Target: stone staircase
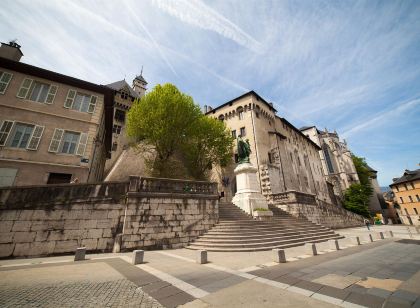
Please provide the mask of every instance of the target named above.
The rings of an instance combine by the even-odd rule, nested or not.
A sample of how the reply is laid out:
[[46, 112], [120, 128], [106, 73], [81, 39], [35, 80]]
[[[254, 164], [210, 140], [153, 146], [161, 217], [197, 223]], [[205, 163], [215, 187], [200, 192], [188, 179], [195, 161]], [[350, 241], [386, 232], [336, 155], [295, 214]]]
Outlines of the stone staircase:
[[231, 203], [219, 203], [219, 221], [214, 227], [191, 243], [185, 248], [199, 250], [203, 249], [209, 251], [239, 252], [271, 250], [275, 248], [283, 249], [303, 245], [307, 243], [321, 242], [342, 237], [330, 229], [313, 223], [305, 219], [300, 219], [296, 218], [284, 211], [275, 207], [270, 207], [274, 215], [273, 219], [269, 221], [262, 221], [256, 220]]

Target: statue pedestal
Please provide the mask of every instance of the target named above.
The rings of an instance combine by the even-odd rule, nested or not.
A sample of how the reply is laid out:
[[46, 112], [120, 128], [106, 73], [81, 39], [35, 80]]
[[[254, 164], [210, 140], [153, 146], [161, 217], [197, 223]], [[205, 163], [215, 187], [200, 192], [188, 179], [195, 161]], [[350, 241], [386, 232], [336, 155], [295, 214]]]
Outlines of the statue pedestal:
[[[268, 204], [266, 199], [260, 192], [259, 186], [257, 180], [257, 169], [252, 164], [248, 163], [242, 163], [237, 166], [234, 171], [236, 178], [237, 191], [231, 202], [240, 208], [247, 213], [259, 219], [267, 220], [271, 218], [273, 214], [268, 208]], [[260, 211], [256, 211], [257, 208]]]

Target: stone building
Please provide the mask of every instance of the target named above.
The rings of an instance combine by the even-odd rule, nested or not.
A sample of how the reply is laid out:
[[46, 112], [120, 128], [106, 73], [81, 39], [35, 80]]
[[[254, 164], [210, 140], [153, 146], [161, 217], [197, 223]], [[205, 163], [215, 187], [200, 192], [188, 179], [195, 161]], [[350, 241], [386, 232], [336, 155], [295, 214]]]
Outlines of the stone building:
[[[258, 168], [257, 176], [262, 194], [273, 203], [287, 202], [291, 200], [299, 200], [305, 203], [315, 204], [320, 202], [332, 203], [331, 195], [324, 177], [322, 164], [318, 154], [321, 148], [285, 119], [278, 116], [274, 107], [255, 92], [251, 91], [215, 108], [205, 107], [206, 114], [210, 116], [225, 122], [227, 126], [231, 131], [233, 137], [241, 136], [249, 141], [252, 152], [250, 158], [251, 163]], [[233, 173], [233, 168], [227, 168], [218, 178], [224, 192], [226, 201], [230, 201], [236, 190], [235, 177]]]
[[345, 191], [351, 184], [360, 182], [351, 156], [352, 155], [347, 145], [346, 141], [340, 141], [339, 137], [336, 131], [330, 132], [326, 129], [322, 131], [313, 126], [309, 127], [304, 127], [300, 129], [303, 133], [321, 148], [319, 155], [322, 163], [322, 167], [326, 180], [334, 186], [334, 193], [338, 199], [342, 199]]
[[135, 99], [139, 99], [145, 95], [147, 83], [141, 73], [140, 75], [135, 77], [132, 84], [132, 88], [125, 80], [118, 81], [107, 85], [107, 87], [113, 90], [115, 95], [114, 104], [114, 109], [112, 143], [112, 147], [111, 158], [106, 161], [105, 170], [105, 174], [109, 173], [111, 169], [115, 164], [117, 160], [128, 147], [128, 140], [125, 132], [126, 116], [127, 111], [131, 108], [131, 106]]
[[398, 205], [397, 211], [401, 220], [403, 224], [412, 225], [420, 225], [420, 218], [419, 214], [420, 208], [420, 169], [411, 171], [406, 169], [402, 177], [393, 179], [393, 182], [390, 186], [395, 197], [394, 197]]
[[50, 183], [67, 183], [76, 177], [82, 182], [94, 182], [102, 180], [106, 157], [110, 156], [112, 136], [112, 123], [114, 94], [112, 90], [106, 87], [19, 62], [22, 53], [18, 44], [13, 42], [1, 45], [0, 52], [0, 186], [27, 185], [36, 185]]
[[381, 189], [377, 180], [377, 171], [372, 168], [368, 166], [370, 173], [369, 179], [371, 186], [373, 190], [372, 194], [370, 197], [368, 208], [371, 216], [377, 216], [379, 213], [382, 217], [385, 223], [387, 222], [391, 214], [389, 213], [388, 208], [382, 193]]

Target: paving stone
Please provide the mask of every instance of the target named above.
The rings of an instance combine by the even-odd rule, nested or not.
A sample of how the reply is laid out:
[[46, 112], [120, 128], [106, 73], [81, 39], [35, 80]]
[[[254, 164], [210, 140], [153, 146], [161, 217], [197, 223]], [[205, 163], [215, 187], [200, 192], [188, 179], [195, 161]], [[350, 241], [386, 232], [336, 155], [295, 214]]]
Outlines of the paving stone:
[[344, 300], [347, 302], [355, 303], [356, 304], [373, 308], [381, 308], [384, 301], [384, 299], [380, 297], [372, 295], [366, 294], [360, 297], [360, 293], [357, 293], [351, 292], [347, 298]]
[[148, 292], [149, 295], [159, 301], [167, 297], [175, 295], [179, 293], [183, 292], [183, 291], [171, 285], [152, 291]]
[[336, 288], [329, 286], [325, 286], [316, 292], [318, 293], [343, 300], [350, 294], [350, 292], [346, 290]]
[[418, 297], [418, 295], [411, 292], [406, 291], [402, 290], [397, 290], [397, 291], [393, 293], [391, 297], [395, 297], [408, 301], [412, 303], [414, 303]]
[[160, 282], [156, 282], [143, 286], [142, 289], [143, 291], [148, 293], [151, 292], [155, 292], [163, 288], [170, 286], [171, 285], [167, 282], [163, 281], [158, 281]]
[[400, 308], [411, 307], [411, 302], [404, 300], [400, 298], [395, 297], [393, 298], [391, 297], [387, 299], [383, 305], [383, 308]]
[[361, 294], [366, 294], [369, 289], [363, 287], [356, 284], [352, 285], [345, 289], [348, 290], [350, 292]]
[[308, 281], [301, 281], [297, 283], [294, 286], [311, 291], [316, 292], [321, 289], [324, 285]]
[[301, 281], [303, 281], [302, 280], [292, 276], [286, 275], [284, 275], [277, 278], [272, 279], [286, 284], [293, 285]]
[[371, 295], [377, 296], [379, 297], [386, 298], [388, 297], [393, 293], [390, 291], [378, 288], [370, 288], [372, 289], [368, 289], [367, 293]]

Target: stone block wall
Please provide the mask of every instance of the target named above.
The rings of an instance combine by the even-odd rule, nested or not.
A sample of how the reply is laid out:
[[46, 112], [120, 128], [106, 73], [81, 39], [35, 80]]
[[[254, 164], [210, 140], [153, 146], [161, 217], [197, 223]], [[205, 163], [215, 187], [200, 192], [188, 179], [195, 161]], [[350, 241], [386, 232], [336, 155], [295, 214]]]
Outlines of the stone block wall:
[[274, 202], [275, 206], [287, 212], [296, 217], [303, 217], [314, 223], [320, 224], [327, 227], [335, 229], [339, 228], [354, 227], [363, 225], [363, 217], [357, 214], [351, 212], [344, 209], [319, 200], [317, 200], [317, 204], [289, 203], [284, 203]]
[[118, 234], [122, 234], [121, 243], [121, 250], [171, 248], [185, 246], [195, 238], [211, 228], [218, 221], [218, 197], [216, 183], [158, 179], [147, 179], [135, 177], [131, 182], [108, 182], [97, 184], [72, 184], [48, 186], [16, 187], [0, 189], [0, 258], [36, 256], [69, 253], [74, 253], [77, 247], [86, 247], [88, 251], [112, 251]]
[[158, 193], [154, 193], [147, 195], [140, 193], [138, 194], [129, 194], [127, 202], [127, 213], [122, 241], [122, 250], [130, 250], [135, 248], [152, 249], [179, 248], [185, 246], [193, 240], [214, 226], [218, 219], [218, 196], [192, 196], [188, 194], [173, 194], [166, 196]]

